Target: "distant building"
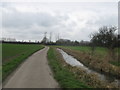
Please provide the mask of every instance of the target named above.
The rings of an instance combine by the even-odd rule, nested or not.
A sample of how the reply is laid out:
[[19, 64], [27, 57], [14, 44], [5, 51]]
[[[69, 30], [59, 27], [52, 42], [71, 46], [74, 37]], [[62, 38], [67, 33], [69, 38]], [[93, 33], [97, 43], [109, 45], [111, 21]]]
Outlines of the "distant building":
[[71, 43], [71, 41], [67, 39], [60, 39], [56, 41], [56, 44], [59, 45], [70, 45]]
[[70, 42], [70, 40], [66, 39], [60, 39], [55, 42]]
[[90, 44], [90, 41], [83, 41], [83, 39], [80, 43], [80, 45], [85, 45], [86, 46]]
[[4, 38], [4, 37], [0, 39], [2, 41], [14, 42], [17, 40], [14, 38]]

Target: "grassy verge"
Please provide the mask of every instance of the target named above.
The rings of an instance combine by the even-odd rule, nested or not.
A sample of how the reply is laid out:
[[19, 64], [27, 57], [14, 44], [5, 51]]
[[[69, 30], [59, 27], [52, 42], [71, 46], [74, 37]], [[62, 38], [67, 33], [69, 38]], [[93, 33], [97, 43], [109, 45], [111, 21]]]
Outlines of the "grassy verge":
[[[16, 57], [10, 59], [12, 60], [8, 60], [2, 64], [2, 80], [4, 81], [7, 76], [14, 70], [20, 65], [18, 64], [21, 64], [24, 60], [35, 52], [43, 48], [44, 48], [44, 46], [38, 45], [19, 45], [15, 47], [15, 49], [14, 51], [14, 49], [12, 50], [10, 49], [13, 48], [14, 48], [14, 46], [13, 44], [7, 44], [9, 45], [5, 45], [3, 48], [3, 52], [7, 52], [2, 54], [5, 56], [3, 57], [7, 56], [6, 57], [10, 54], [7, 53], [13, 53], [10, 55], [14, 55], [20, 51], [19, 49], [22, 49], [22, 53], [21, 53]], [[5, 47], [5, 46], [9, 46], [10, 47]], [[18, 51], [17, 51], [16, 50], [18, 49]], [[12, 51], [8, 51], [10, 50]], [[15, 53], [15, 52], [15, 51], [17, 52]], [[6, 49], [7, 48], [9, 49]]]
[[88, 88], [90, 87], [86, 85], [78, 80], [77, 79], [73, 73], [69, 71], [69, 69], [64, 67], [59, 60], [59, 57], [58, 59], [57, 54], [54, 48], [50, 48], [47, 55], [49, 62], [50, 66], [53, 71], [55, 79], [57, 80], [62, 88]]

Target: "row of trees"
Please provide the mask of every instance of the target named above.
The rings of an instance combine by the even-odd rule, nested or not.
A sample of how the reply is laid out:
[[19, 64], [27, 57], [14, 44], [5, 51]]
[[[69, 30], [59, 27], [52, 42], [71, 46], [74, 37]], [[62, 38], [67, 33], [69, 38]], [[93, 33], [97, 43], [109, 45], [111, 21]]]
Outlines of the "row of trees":
[[116, 47], [119, 47], [120, 45], [120, 40], [119, 39], [120, 35], [116, 32], [117, 28], [118, 27], [112, 26], [114, 27], [110, 26], [112, 27], [102, 26], [104, 27], [99, 28], [98, 32], [94, 32], [91, 34], [90, 35], [91, 40], [89, 41], [84, 41], [82, 40], [81, 42], [77, 41], [73, 41], [66, 39], [58, 39], [55, 43], [51, 41], [49, 42], [50, 41], [46, 38], [46, 34], [42, 41], [43, 45], [44, 44], [54, 45], [52, 44], [56, 45], [66, 45], [77, 46], [81, 46], [79, 45], [84, 46], [90, 46], [94, 48], [96, 46], [98, 46], [105, 47], [112, 50]]
[[82, 40], [81, 42], [77, 41], [73, 41], [65, 39], [60, 39], [56, 41], [57, 46], [58, 45], [62, 45], [73, 46], [79, 46], [81, 45], [86, 46], [90, 44], [90, 42], [88, 41], [84, 41]]

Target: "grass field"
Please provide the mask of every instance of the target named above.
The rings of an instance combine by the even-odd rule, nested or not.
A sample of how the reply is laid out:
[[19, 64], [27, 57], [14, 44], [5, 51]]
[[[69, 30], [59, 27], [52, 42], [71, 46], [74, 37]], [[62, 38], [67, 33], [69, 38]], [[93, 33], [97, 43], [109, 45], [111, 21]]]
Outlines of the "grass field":
[[42, 49], [43, 47], [44, 49], [44, 46], [32, 44], [2, 44], [2, 63], [3, 61], [2, 68], [2, 79], [4, 80], [17, 66], [28, 57], [32, 54], [38, 50]]
[[75, 76], [71, 71], [70, 73], [69, 69], [64, 67], [62, 63], [61, 63], [59, 59], [61, 59], [56, 56], [58, 56], [54, 48], [50, 48], [47, 55], [49, 62], [50, 65], [52, 70], [53, 70], [54, 76], [55, 78], [59, 83], [62, 89], [63, 88], [88, 88], [90, 87], [86, 85], [78, 80], [77, 81], [77, 77], [76, 79]]
[[[90, 53], [91, 51], [91, 47], [85, 46], [64, 46], [65, 48], [77, 50], [83, 52]], [[95, 49], [95, 53], [100, 55], [104, 55], [103, 56], [107, 54], [108, 53], [108, 49], [103, 47], [96, 47]], [[120, 53], [120, 48], [116, 48], [115, 51], [116, 53]]]
[[2, 58], [3, 62], [5, 62], [13, 59], [21, 55], [23, 55], [29, 52], [32, 52], [42, 48], [42, 46], [38, 45], [24, 44], [2, 44]]

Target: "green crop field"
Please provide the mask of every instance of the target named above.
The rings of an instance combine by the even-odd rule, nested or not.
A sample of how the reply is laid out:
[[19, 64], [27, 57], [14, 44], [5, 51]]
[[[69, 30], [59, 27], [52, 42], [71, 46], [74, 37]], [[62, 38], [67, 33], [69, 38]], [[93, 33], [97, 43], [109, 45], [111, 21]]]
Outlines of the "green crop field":
[[43, 46], [32, 44], [33, 45], [29, 44], [2, 44], [2, 58], [3, 62], [5, 62], [11, 60], [20, 56], [21, 55], [23, 55], [27, 53], [33, 52], [37, 50], [42, 48]]
[[3, 61], [2, 68], [2, 79], [4, 80], [17, 66], [28, 57], [35, 52], [45, 47], [41, 45], [31, 44], [2, 44], [2, 63]]

